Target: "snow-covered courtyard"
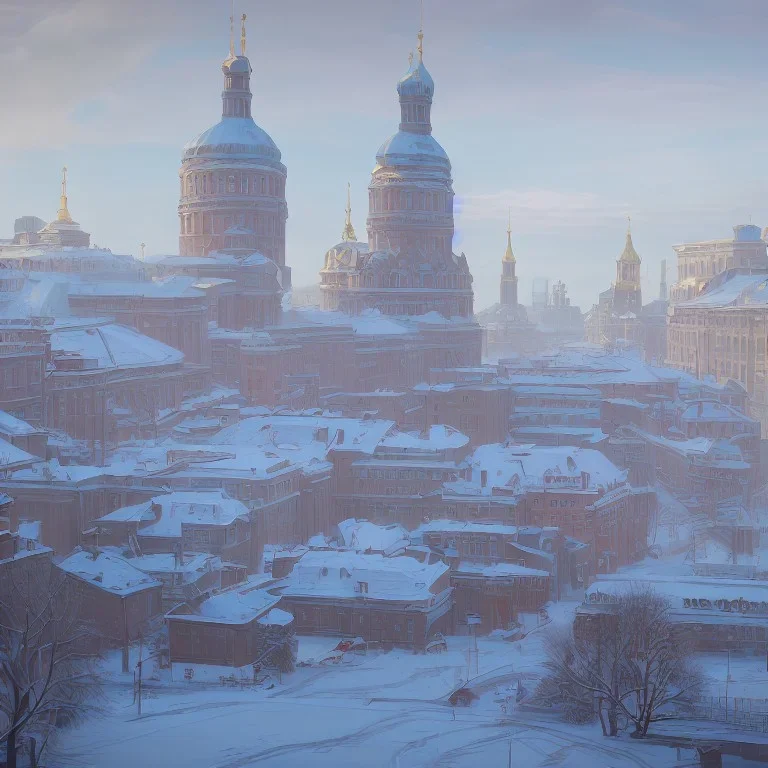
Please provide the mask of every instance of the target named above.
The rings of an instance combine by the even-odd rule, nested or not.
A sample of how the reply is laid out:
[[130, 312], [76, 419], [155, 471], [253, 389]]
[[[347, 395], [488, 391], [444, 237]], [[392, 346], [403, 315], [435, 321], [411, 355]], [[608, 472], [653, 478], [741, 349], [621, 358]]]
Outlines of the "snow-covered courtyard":
[[[359, 766], [408, 768], [418, 766], [542, 766], [623, 768], [629, 766], [662, 768], [679, 764], [675, 750], [602, 737], [598, 726], [571, 726], [551, 716], [516, 710], [514, 687], [534, 685], [543, 661], [542, 628], [515, 643], [493, 638], [479, 638], [477, 665], [472, 658], [472, 680], [479, 698], [468, 707], [451, 707], [447, 697], [467, 679], [468, 637], [448, 637], [448, 650], [435, 655], [398, 650], [345, 655], [338, 664], [317, 664], [335, 646], [335, 638], [300, 637], [298, 669], [272, 685], [240, 687], [191, 683], [154, 682], [145, 689], [139, 718], [131, 681], [109, 670], [107, 711], [77, 730], [65, 732], [57, 745], [52, 764], [64, 768], [151, 768], [178, 765], [188, 768], [244, 768], [255, 764], [287, 768], [306, 765], [322, 767]], [[566, 618], [575, 603], [559, 604], [557, 618]]]

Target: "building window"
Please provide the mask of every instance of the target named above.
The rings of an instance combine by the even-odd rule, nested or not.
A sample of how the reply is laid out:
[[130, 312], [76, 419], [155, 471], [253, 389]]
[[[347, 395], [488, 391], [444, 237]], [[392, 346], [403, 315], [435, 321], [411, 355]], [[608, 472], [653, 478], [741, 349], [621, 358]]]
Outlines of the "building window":
[[234, 193], [235, 191], [235, 177], [233, 176], [229, 176], [228, 179], [228, 192], [230, 193]]

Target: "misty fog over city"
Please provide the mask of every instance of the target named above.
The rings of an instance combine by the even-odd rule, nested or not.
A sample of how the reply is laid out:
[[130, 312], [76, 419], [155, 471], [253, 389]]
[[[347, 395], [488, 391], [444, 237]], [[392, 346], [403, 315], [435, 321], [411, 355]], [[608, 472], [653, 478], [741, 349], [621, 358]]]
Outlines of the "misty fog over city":
[[0, 0], [0, 172], [0, 768], [421, 768], [690, 768], [741, 768], [768, 764], [768, 315], [768, 161], [764, 134], [768, 5], [760, 0], [326, 0], [134, 0]]

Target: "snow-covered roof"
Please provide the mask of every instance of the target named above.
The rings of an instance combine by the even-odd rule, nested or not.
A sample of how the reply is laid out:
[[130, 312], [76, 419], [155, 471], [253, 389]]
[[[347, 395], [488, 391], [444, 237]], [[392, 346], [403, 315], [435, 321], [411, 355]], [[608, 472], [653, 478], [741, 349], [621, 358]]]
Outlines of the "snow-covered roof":
[[70, 282], [68, 288], [70, 295], [85, 296], [116, 297], [175, 298], [201, 298], [206, 294], [196, 287], [197, 278], [179, 275], [172, 275], [167, 277], [144, 281], [100, 281], [96, 282], [79, 280]]
[[288, 626], [294, 619], [293, 615], [287, 611], [279, 608], [273, 608], [268, 611], [268, 613], [258, 619], [258, 623], [267, 626]]
[[399, 549], [404, 549], [410, 541], [409, 533], [402, 525], [395, 523], [387, 525], [378, 525], [365, 520], [350, 518], [339, 523], [338, 528], [342, 538], [343, 545], [364, 553], [369, 550], [388, 554]]
[[19, 467], [24, 467], [39, 462], [39, 458], [34, 456], [5, 440], [0, 437], [0, 468], [7, 470]]
[[435, 519], [422, 524], [412, 533], [414, 537], [424, 533], [448, 533], [452, 534], [473, 533], [515, 536], [518, 532], [518, 526], [492, 522], [476, 522], [447, 519]]
[[51, 335], [51, 346], [54, 357], [62, 354], [95, 359], [99, 369], [113, 369], [157, 366], [182, 363], [184, 357], [183, 353], [159, 341], [141, 334], [132, 328], [111, 323], [85, 322], [74, 326], [58, 328]]
[[131, 565], [127, 560], [117, 555], [104, 552], [80, 550], [75, 552], [59, 563], [59, 567], [66, 572], [103, 590], [122, 596], [161, 586], [159, 582], [145, 573]]
[[[494, 487], [514, 486], [517, 482], [520, 490], [545, 487], [549, 490], [556, 490], [561, 487], [569, 491], [580, 490], [594, 493], [601, 486], [605, 488], [625, 481], [627, 473], [614, 465], [604, 454], [597, 450], [570, 446], [550, 446], [489, 444], [477, 447], [471, 458], [472, 481], [483, 495], [490, 495]], [[482, 471], [487, 471], [487, 484], [482, 488]]]
[[152, 498], [152, 504], [160, 507], [160, 517], [155, 523], [139, 531], [138, 535], [144, 537], [180, 537], [182, 533], [182, 524], [205, 526], [229, 526], [238, 519], [248, 519], [248, 509], [240, 500], [229, 498], [223, 491], [197, 491], [183, 492], [179, 491]]
[[[282, 593], [287, 596], [296, 596], [340, 598], [354, 598], [361, 595], [369, 600], [414, 601], [430, 600], [436, 596], [430, 589], [449, 568], [445, 563], [437, 562], [429, 565], [407, 556], [386, 557], [379, 554], [361, 554], [349, 551], [310, 551], [295, 564], [282, 589]], [[360, 582], [366, 585], [367, 591], [361, 592]]]
[[245, 582], [211, 596], [195, 606], [191, 613], [182, 612], [177, 609], [167, 614], [166, 619], [221, 624], [246, 624], [265, 615], [279, 604], [280, 596], [272, 594], [264, 588], [270, 580], [261, 575], [251, 577]]
[[716, 577], [685, 577], [678, 574], [669, 576], [648, 574], [640, 576], [614, 574], [609, 576], [598, 576], [586, 591], [586, 602], [600, 602], [598, 594], [615, 596], [627, 593], [632, 590], [648, 586], [658, 593], [672, 600], [673, 606], [678, 609], [685, 607], [684, 599], [706, 600], [712, 604], [708, 607], [700, 606], [690, 609], [698, 611], [704, 616], [708, 610], [722, 610], [731, 611], [737, 615], [741, 612], [741, 608], [720, 607], [716, 605], [717, 601], [744, 601], [768, 604], [768, 582], [748, 579], [731, 579]]
[[380, 445], [382, 449], [391, 448], [405, 449], [416, 451], [443, 450], [463, 447], [469, 443], [469, 437], [453, 427], [446, 425], [431, 425], [426, 433], [395, 431], [382, 439]]
[[275, 164], [280, 162], [281, 154], [271, 137], [249, 117], [224, 117], [222, 120], [187, 143], [184, 147], [183, 159], [211, 155], [235, 155], [268, 160]]
[[721, 307], [751, 305], [765, 305], [768, 301], [768, 273], [754, 274], [744, 274], [737, 271], [730, 271], [715, 277], [700, 295], [690, 300], [678, 303], [675, 307]]
[[323, 460], [330, 450], [350, 450], [371, 454], [387, 435], [394, 432], [395, 424], [392, 420], [376, 419], [369, 420], [328, 416], [290, 415], [267, 415], [248, 418], [219, 432], [210, 442], [216, 445], [243, 445], [258, 446], [262, 449], [293, 460], [315, 458]]
[[40, 430], [4, 411], [0, 410], [0, 433], [16, 436], [24, 436], [38, 433]]
[[430, 134], [416, 133], [400, 130], [384, 142], [379, 148], [376, 154], [376, 161], [381, 166], [392, 166], [434, 164], [438, 165], [450, 172], [450, 161], [446, 152], [443, 148]]
[[739, 446], [726, 439], [699, 437], [687, 439], [673, 439], [666, 436], [653, 434], [633, 427], [632, 431], [645, 440], [658, 446], [672, 450], [687, 457], [703, 459], [715, 463], [719, 466], [737, 469], [747, 469], [751, 466], [744, 461]]
[[715, 400], [701, 400], [690, 403], [683, 411], [680, 416], [681, 420], [686, 421], [698, 421], [700, 420], [709, 422], [713, 421], [726, 422], [747, 422], [756, 423], [755, 421], [741, 412], [731, 406]]
[[487, 565], [478, 563], [464, 562], [460, 562], [455, 571], [458, 575], [475, 575], [492, 578], [519, 577], [548, 577], [550, 574], [546, 571], [508, 563], [499, 563], [492, 565]]
[[141, 556], [128, 559], [129, 564], [142, 571], [149, 574], [206, 572], [220, 568], [221, 564], [220, 558], [211, 554], [194, 552], [195, 553], [185, 553], [183, 560], [173, 553], [165, 553], [145, 554]]
[[95, 522], [101, 523], [106, 522], [113, 523], [143, 522], [150, 521], [155, 519], [155, 515], [152, 510], [152, 501], [150, 500], [138, 504], [122, 507], [97, 519]]

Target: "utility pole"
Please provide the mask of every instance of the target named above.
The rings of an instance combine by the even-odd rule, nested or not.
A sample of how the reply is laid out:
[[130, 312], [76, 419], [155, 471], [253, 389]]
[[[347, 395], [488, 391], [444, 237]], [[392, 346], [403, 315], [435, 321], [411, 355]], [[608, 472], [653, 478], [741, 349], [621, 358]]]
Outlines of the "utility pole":
[[140, 638], [139, 660], [137, 664], [138, 670], [137, 700], [137, 715], [140, 717], [142, 713], [142, 674], [143, 658], [142, 660], [143, 652], [143, 634]]

